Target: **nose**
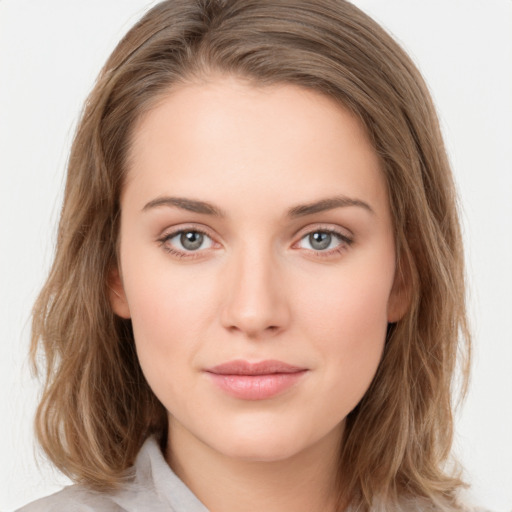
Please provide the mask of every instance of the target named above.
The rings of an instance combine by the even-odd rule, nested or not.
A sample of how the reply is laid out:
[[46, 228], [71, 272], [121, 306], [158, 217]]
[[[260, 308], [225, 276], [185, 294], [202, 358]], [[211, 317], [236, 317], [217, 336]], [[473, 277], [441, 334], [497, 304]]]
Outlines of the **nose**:
[[290, 318], [290, 314], [283, 277], [274, 259], [270, 254], [263, 254], [261, 250], [257, 252], [253, 250], [246, 250], [237, 255], [233, 255], [226, 271], [225, 293], [221, 315], [221, 322], [228, 331], [241, 333], [249, 338], [256, 339], [272, 337], [286, 328]]

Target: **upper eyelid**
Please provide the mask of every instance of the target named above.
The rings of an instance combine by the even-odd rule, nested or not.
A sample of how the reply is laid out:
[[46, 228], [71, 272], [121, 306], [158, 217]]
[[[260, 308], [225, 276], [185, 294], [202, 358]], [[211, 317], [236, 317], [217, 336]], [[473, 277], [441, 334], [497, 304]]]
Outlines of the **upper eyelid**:
[[211, 230], [206, 227], [199, 225], [188, 225], [190, 226], [179, 227], [177, 228], [171, 227], [164, 229], [158, 237], [160, 239], [173, 237], [181, 233], [191, 231], [195, 231], [208, 236], [213, 239], [215, 239], [215, 235], [212, 235]]
[[354, 236], [352, 232], [348, 229], [340, 226], [335, 227], [331, 224], [320, 223], [313, 227], [307, 226], [297, 231], [294, 235], [294, 237], [299, 237], [301, 239], [305, 236], [312, 233], [319, 231], [324, 232], [333, 233], [343, 238], [352, 240]]
[[[309, 225], [298, 230], [296, 230], [292, 236], [294, 238], [300, 235], [300, 238], [317, 231], [321, 231], [333, 233], [348, 238], [352, 238], [353, 236], [352, 232], [346, 228], [338, 227], [334, 227], [331, 225], [321, 223], [315, 226]], [[181, 226], [176, 228], [171, 227], [164, 229], [159, 237], [159, 239], [171, 237], [183, 232], [192, 231], [196, 231], [206, 235], [213, 239], [221, 237], [214, 236], [208, 227], [200, 224], [191, 224], [189, 225]]]

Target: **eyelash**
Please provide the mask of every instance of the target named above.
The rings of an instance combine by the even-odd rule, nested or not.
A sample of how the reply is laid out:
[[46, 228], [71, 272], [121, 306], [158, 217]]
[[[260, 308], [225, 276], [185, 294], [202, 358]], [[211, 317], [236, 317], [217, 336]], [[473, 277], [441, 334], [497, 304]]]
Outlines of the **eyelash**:
[[[307, 232], [300, 237], [299, 242], [313, 233], [323, 233], [331, 235], [339, 239], [340, 243], [334, 249], [326, 250], [309, 250], [315, 257], [322, 258], [328, 258], [346, 251], [353, 243], [353, 239], [345, 234], [331, 228], [318, 228]], [[192, 260], [200, 256], [203, 251], [199, 250], [195, 251], [179, 251], [166, 243], [176, 236], [184, 233], [191, 232], [198, 233], [213, 239], [206, 231], [196, 227], [182, 229], [184, 228], [166, 234], [158, 239], [160, 246], [168, 253], [180, 259], [185, 258]], [[297, 241], [294, 245], [298, 243]]]
[[201, 256], [201, 251], [187, 251], [189, 252], [180, 251], [167, 244], [167, 242], [176, 236], [183, 233], [192, 232], [201, 234], [207, 236], [213, 240], [213, 239], [206, 231], [199, 228], [193, 227], [195, 228], [189, 228], [181, 229], [168, 233], [161, 237], [158, 241], [163, 249], [168, 253], [180, 259], [185, 258], [192, 260], [196, 258]]

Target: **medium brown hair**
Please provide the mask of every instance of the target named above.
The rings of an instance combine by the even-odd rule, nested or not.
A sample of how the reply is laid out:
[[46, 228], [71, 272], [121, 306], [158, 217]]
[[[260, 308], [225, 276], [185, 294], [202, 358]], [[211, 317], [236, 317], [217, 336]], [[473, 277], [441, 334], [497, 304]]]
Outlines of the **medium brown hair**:
[[175, 84], [191, 82], [218, 73], [238, 76], [259, 85], [289, 83], [321, 92], [355, 113], [365, 126], [385, 172], [394, 222], [399, 271], [410, 286], [410, 306], [404, 318], [389, 327], [383, 358], [369, 390], [347, 419], [339, 465], [344, 470], [342, 499], [367, 511], [378, 502], [391, 507], [403, 498], [421, 498], [443, 510], [458, 510], [455, 495], [462, 482], [445, 470], [452, 442], [452, 381], [459, 351], [466, 347], [462, 368], [466, 376], [470, 344], [466, 322], [463, 257], [454, 186], [435, 111], [425, 83], [408, 56], [379, 25], [350, 3], [342, 0], [167, 0], [154, 7], [127, 34], [111, 55], [88, 99], [71, 149], [54, 265], [34, 308], [32, 358], [42, 348], [45, 354], [46, 382], [35, 422], [39, 443], [56, 466], [74, 480], [99, 489], [116, 487], [150, 433], [166, 432], [166, 412], [147, 384], [137, 360], [130, 322], [114, 316], [109, 301], [108, 278], [116, 262], [120, 200], [134, 124]]

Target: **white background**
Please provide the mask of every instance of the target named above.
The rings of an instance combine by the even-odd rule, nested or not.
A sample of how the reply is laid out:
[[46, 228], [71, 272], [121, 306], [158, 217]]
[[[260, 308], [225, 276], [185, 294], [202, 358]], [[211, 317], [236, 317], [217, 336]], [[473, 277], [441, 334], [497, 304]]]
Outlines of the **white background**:
[[[512, 0], [356, 0], [356, 4], [383, 24], [406, 48], [424, 73], [437, 105], [461, 197], [467, 251], [471, 317], [475, 339], [474, 371], [469, 397], [457, 420], [456, 452], [464, 464], [477, 501], [496, 512], [512, 511], [512, 94]], [[0, 333], [0, 510], [6, 512], [58, 489], [65, 480], [43, 462], [36, 468], [31, 424], [38, 390], [37, 382], [31, 378], [27, 358], [31, 306], [51, 261], [66, 161], [72, 134], [83, 102], [99, 70], [119, 39], [152, 3], [145, 0], [0, 0]]]

